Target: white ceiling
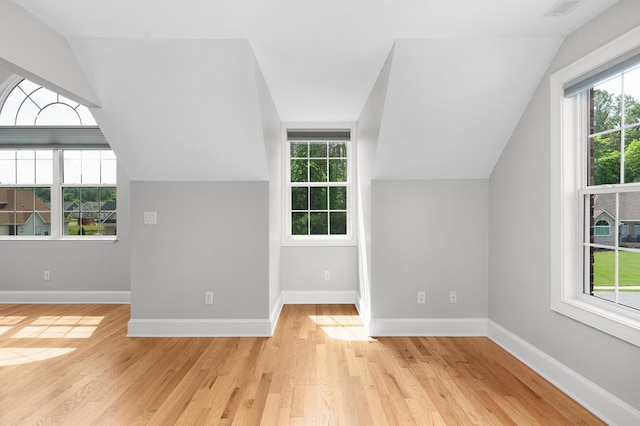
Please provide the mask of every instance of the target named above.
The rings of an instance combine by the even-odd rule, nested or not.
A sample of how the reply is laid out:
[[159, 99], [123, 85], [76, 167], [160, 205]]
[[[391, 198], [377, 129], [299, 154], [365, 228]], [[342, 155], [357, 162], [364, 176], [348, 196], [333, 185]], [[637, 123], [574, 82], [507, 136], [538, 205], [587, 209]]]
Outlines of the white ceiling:
[[[395, 39], [514, 37], [563, 37], [611, 5], [616, 0], [585, 0], [567, 17], [546, 17], [546, 13], [557, 0], [227, 0], [222, 1], [202, 0], [13, 0], [18, 4], [68, 39], [82, 38], [185, 39], [247, 39], [252, 47], [282, 121], [356, 121]], [[551, 58], [540, 58], [545, 64]]]

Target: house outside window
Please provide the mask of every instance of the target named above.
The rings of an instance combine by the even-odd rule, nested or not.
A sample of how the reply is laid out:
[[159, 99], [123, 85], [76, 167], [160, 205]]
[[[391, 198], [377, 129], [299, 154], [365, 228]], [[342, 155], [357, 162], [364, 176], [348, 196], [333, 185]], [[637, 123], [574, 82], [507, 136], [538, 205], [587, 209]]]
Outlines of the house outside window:
[[635, 233], [640, 220], [640, 27], [556, 73], [551, 76], [552, 227], [551, 232], [552, 309], [603, 331], [640, 346], [640, 239]]
[[351, 243], [353, 234], [352, 217], [354, 199], [353, 182], [353, 159], [354, 151], [352, 137], [354, 129], [321, 129], [285, 128], [284, 160], [285, 164], [285, 228], [284, 242], [305, 245], [310, 243], [329, 244], [338, 244]]
[[95, 122], [88, 108], [28, 80], [17, 79], [5, 90], [0, 92], [0, 238], [83, 238], [114, 239], [116, 234], [117, 210], [116, 159]]

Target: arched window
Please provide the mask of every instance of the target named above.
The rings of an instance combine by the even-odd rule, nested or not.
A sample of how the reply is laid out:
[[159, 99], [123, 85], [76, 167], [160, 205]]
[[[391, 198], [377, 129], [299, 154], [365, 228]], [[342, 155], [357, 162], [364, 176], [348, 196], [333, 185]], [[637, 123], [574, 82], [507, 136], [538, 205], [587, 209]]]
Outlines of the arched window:
[[96, 126], [95, 120], [87, 107], [43, 87], [24, 78], [10, 91], [4, 100], [0, 114], [0, 125], [31, 126]]
[[0, 96], [0, 238], [6, 239], [21, 238], [116, 238], [116, 159], [91, 113], [87, 107], [28, 80], [17, 78]]
[[602, 219], [597, 221], [594, 227], [594, 235], [597, 236], [610, 236], [610, 225], [606, 220], [602, 220]]

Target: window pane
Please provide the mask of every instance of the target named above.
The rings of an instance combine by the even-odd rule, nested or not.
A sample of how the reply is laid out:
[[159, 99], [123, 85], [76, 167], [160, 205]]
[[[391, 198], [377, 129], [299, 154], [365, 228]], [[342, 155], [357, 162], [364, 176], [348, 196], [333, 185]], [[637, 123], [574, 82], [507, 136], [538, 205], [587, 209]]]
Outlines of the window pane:
[[[637, 123], [640, 123], [640, 65], [624, 73], [625, 110], [625, 125], [630, 126]], [[628, 128], [626, 135], [629, 137], [629, 141], [640, 140], [640, 127]]]
[[327, 143], [325, 142], [310, 142], [309, 145], [309, 157], [312, 158], [326, 158], [327, 156]]
[[618, 297], [618, 304], [629, 306], [629, 307], [640, 308], [640, 301], [638, 297], [640, 288], [640, 253], [629, 252], [625, 251], [619, 251], [619, 269], [618, 288], [619, 292]]
[[41, 109], [45, 108], [47, 105], [52, 104], [57, 102], [57, 96], [55, 93], [41, 87], [38, 89], [32, 92], [29, 96], [34, 103]]
[[35, 167], [36, 174], [35, 179], [35, 183], [40, 184], [53, 184], [53, 151], [49, 150], [39, 150], [34, 154], [36, 154]]
[[59, 103], [55, 103], [47, 106], [40, 111], [35, 121], [36, 125], [82, 125], [80, 118], [74, 109], [67, 105]]
[[20, 107], [17, 114], [16, 121], [16, 125], [27, 125], [31, 126], [35, 125], [35, 120], [40, 110], [31, 100], [27, 99]]
[[327, 210], [328, 203], [327, 200], [327, 187], [311, 187], [310, 189], [311, 197], [310, 210]]
[[15, 125], [16, 116], [19, 108], [21, 104], [25, 97], [24, 93], [18, 88], [15, 88], [9, 95], [2, 106], [0, 110], [0, 125]]
[[101, 164], [101, 173], [100, 182], [104, 184], [115, 184], [117, 180], [117, 171], [116, 162], [115, 158], [112, 159], [103, 157]]
[[117, 197], [116, 187], [104, 187], [100, 189], [100, 202], [97, 220], [98, 229], [96, 231], [96, 235], [117, 235], [117, 213], [116, 209]]
[[307, 158], [308, 156], [308, 143], [306, 142], [291, 142], [291, 157], [294, 158]]
[[329, 187], [329, 208], [332, 210], [347, 210], [347, 187]]
[[24, 235], [28, 236], [39, 235], [50, 235], [51, 226], [50, 201], [50, 188], [6, 188], [0, 194], [8, 201], [0, 207], [0, 217], [3, 221], [0, 225], [0, 234], [5, 235]]
[[35, 163], [34, 156], [35, 156], [33, 151], [18, 151], [18, 158], [16, 161], [16, 179], [18, 184], [31, 184], [35, 183]]
[[83, 150], [82, 155], [81, 178], [83, 183], [95, 184], [100, 183], [100, 168], [101, 164], [100, 157], [100, 151], [96, 150]]
[[329, 160], [329, 182], [347, 182], [347, 159], [342, 159], [340, 160]]
[[308, 160], [291, 160], [291, 182], [308, 182]]
[[291, 196], [292, 210], [308, 210], [308, 187], [292, 187], [291, 190]]
[[605, 298], [611, 301], [611, 296], [614, 296], [612, 300], [615, 300], [614, 292], [615, 288], [615, 250], [594, 249], [592, 254], [593, 256], [593, 265], [592, 263], [594, 294], [595, 296]]
[[598, 133], [609, 130], [619, 128], [621, 124], [621, 107], [622, 79], [620, 73], [618, 75], [604, 82], [595, 85], [593, 89], [593, 133]]
[[609, 134], [597, 136], [589, 139], [593, 144], [592, 148], [593, 156], [593, 171], [594, 175], [590, 177], [590, 185], [615, 184], [620, 183], [620, 171], [621, 159], [620, 150], [621, 132], [617, 131]]
[[327, 160], [314, 159], [316, 160], [309, 160], [310, 174], [310, 182], [327, 182]]
[[64, 212], [63, 235], [79, 235], [80, 204], [80, 188], [63, 188], [63, 208]]
[[333, 235], [346, 235], [347, 231], [347, 216], [346, 212], [330, 212], [330, 233]]
[[8, 159], [4, 159], [0, 158], [0, 184], [16, 184], [16, 165], [15, 158]]
[[51, 211], [50, 207], [51, 197], [51, 188], [35, 188], [34, 191], [35, 195], [34, 200], [34, 206], [35, 214], [33, 219], [34, 229], [34, 235], [47, 236], [51, 234]]
[[77, 150], [65, 150], [63, 153], [63, 183], [75, 183], [77, 184], [82, 183], [81, 178], [81, 151]]
[[291, 231], [292, 235], [308, 235], [309, 215], [308, 213], [299, 213], [293, 212], [291, 218], [291, 224], [292, 228]]
[[603, 245], [607, 245], [613, 247], [615, 244], [614, 227], [615, 221], [614, 215], [616, 211], [616, 193], [604, 193], [602, 194], [585, 195], [585, 203], [591, 203], [593, 215], [591, 219], [591, 224], [590, 235], [587, 235], [585, 241]]
[[310, 235], [328, 235], [328, 213], [310, 213]]
[[345, 142], [330, 142], [329, 145], [329, 157], [337, 157], [346, 158], [347, 156], [347, 143]]

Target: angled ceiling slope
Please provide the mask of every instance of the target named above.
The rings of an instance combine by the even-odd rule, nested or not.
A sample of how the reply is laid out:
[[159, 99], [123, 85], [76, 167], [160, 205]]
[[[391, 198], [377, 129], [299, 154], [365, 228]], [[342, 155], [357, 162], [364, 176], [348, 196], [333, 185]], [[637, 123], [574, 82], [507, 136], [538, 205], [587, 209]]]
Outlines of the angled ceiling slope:
[[509, 38], [461, 38], [396, 41], [373, 172], [373, 179], [472, 179], [488, 177], [561, 42], [560, 37], [513, 37]]
[[102, 103], [102, 108], [94, 108], [92, 112], [131, 180], [168, 180], [172, 181], [207, 180], [267, 180], [268, 176], [251, 47], [246, 40], [186, 40], [70, 39], [72, 47]]
[[88, 106], [96, 106], [100, 103], [79, 66], [67, 42], [62, 36], [45, 25], [29, 13], [10, 1], [2, 0], [0, 4], [0, 64], [4, 69], [39, 83], [71, 99]]

